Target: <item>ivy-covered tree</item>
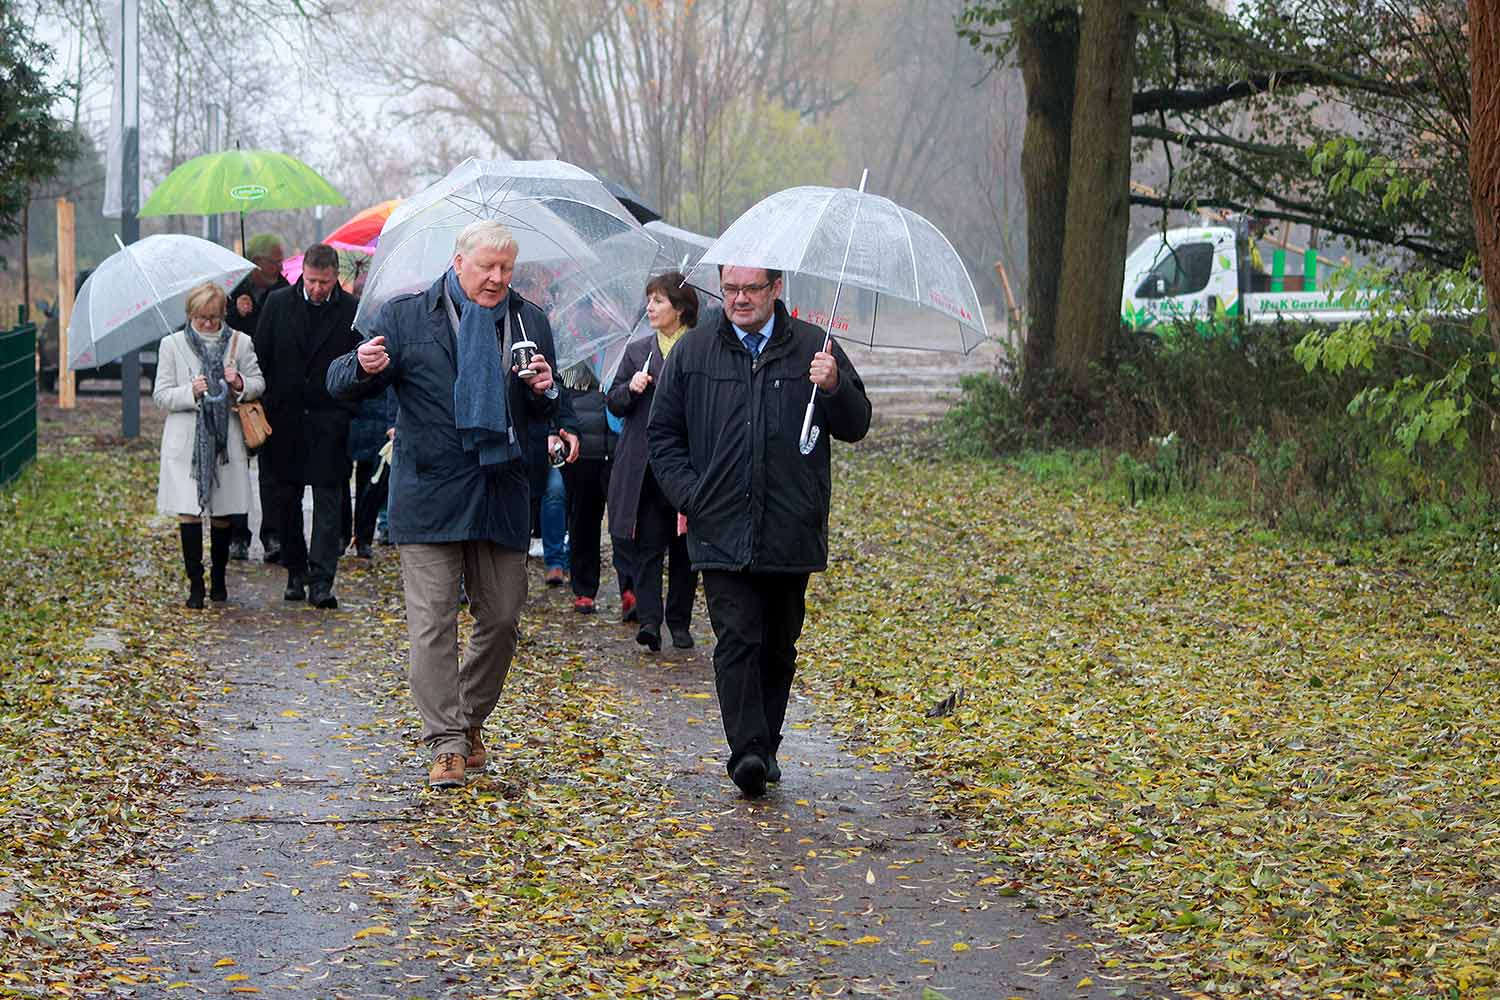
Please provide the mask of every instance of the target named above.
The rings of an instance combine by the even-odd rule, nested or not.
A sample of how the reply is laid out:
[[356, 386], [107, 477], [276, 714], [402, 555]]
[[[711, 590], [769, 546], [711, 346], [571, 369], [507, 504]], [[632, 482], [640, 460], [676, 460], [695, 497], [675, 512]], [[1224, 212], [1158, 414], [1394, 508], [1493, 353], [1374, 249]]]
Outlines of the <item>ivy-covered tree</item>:
[[[1028, 232], [1055, 234], [1031, 245], [1026, 392], [1034, 395], [1054, 368], [1086, 392], [1089, 372], [1109, 338], [1072, 320], [1048, 327], [1061, 301], [1079, 322], [1096, 322], [1116, 309], [1120, 282], [1064, 264], [1060, 243], [1073, 234], [1066, 220], [1097, 219], [1092, 236], [1096, 263], [1124, 253], [1124, 235], [1112, 221], [1120, 190], [1078, 186], [1071, 170], [1059, 172], [1033, 151], [1033, 140], [1052, 150], [1086, 147], [1069, 161], [1097, 171], [1099, 158], [1118, 157], [1122, 143], [1139, 155], [1159, 148], [1170, 168], [1165, 192], [1130, 194], [1130, 202], [1162, 208], [1222, 208], [1310, 226], [1361, 241], [1400, 247], [1442, 264], [1459, 264], [1474, 248], [1474, 225], [1468, 202], [1469, 57], [1465, 0], [1420, 0], [1404, 5], [1375, 0], [1243, 0], [1231, 14], [1204, 0], [978, 0], [960, 15], [960, 33], [997, 59], [1015, 58], [1026, 76], [1030, 116], [1023, 162], [1029, 213]], [[1401, 169], [1387, 180], [1398, 190], [1420, 175], [1434, 191], [1429, 199], [1391, 197], [1379, 186], [1348, 187], [1334, 198], [1310, 167], [1309, 154], [1347, 135]], [[1080, 57], [1077, 36], [1132, 16], [1133, 60], [1115, 59], [1114, 88], [1131, 93], [1129, 140], [1098, 113], [1081, 82], [1085, 73], [1097, 73], [1100, 53]], [[1026, 70], [1046, 63], [1046, 73]]]
[[22, 22], [15, 16], [8, 3], [0, 2], [0, 239], [16, 235], [21, 229], [23, 213], [33, 185], [54, 175], [73, 155], [77, 144], [69, 126], [53, 117], [50, 111], [59, 94], [45, 80], [45, 70], [51, 59], [51, 49], [31, 38]]

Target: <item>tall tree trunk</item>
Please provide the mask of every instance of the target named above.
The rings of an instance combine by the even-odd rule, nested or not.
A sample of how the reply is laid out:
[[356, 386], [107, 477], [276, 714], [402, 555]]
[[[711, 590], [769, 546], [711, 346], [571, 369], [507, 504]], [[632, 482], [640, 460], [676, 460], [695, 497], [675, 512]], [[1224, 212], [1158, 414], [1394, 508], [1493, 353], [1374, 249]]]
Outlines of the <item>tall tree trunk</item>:
[[1476, 227], [1477, 246], [1489, 309], [1489, 332], [1493, 341], [1500, 346], [1500, 8], [1491, 0], [1470, 0], [1471, 115], [1469, 161], [1470, 188]]
[[1101, 359], [1120, 328], [1120, 303], [1129, 226], [1130, 138], [1137, 15], [1128, 0], [1085, 0], [1082, 7], [1076, 92], [1071, 133], [1080, 140], [1071, 146], [1063, 257], [1058, 299], [1056, 367], [1077, 392], [1089, 392], [1093, 363]]
[[1025, 400], [1037, 399], [1053, 366], [1058, 296], [1067, 205], [1072, 120], [1079, 38], [1077, 14], [1065, 7], [1046, 21], [1017, 24], [1017, 48], [1026, 94], [1027, 117], [1021, 159], [1027, 214], [1027, 321], [1023, 356], [1022, 391]]

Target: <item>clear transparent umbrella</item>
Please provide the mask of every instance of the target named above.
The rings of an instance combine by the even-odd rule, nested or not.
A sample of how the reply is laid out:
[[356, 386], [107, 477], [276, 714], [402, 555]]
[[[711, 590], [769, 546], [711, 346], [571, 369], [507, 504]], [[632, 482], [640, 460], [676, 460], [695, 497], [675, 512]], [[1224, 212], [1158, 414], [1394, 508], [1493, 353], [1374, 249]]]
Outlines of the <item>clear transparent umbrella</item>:
[[487, 161], [470, 158], [439, 181], [398, 206], [384, 223], [354, 325], [365, 330], [382, 304], [397, 295], [427, 287], [450, 265], [458, 233], [476, 219], [498, 219], [512, 231], [520, 247], [513, 286], [547, 311], [555, 331], [559, 369], [586, 360], [628, 336], [634, 313], [659, 246], [598, 180], [584, 170], [560, 161]]
[[186, 323], [184, 303], [189, 290], [210, 280], [228, 291], [255, 266], [248, 260], [210, 241], [187, 235], [153, 235], [120, 249], [97, 266], [80, 289], [68, 326], [68, 365], [72, 369], [95, 367], [149, 345]]
[[[989, 336], [977, 294], [961, 258], [940, 231], [924, 218], [885, 198], [865, 193], [863, 178], [859, 190], [808, 186], [783, 190], [761, 200], [740, 216], [702, 256], [688, 279], [700, 289], [715, 281], [720, 264], [779, 269], [787, 273], [782, 296], [793, 313], [826, 329], [830, 335], [868, 345], [969, 353]], [[816, 441], [814, 396], [809, 402], [801, 442], [805, 454]]]
[[[656, 220], [644, 222], [643, 227], [661, 246], [651, 270], [652, 277], [672, 270], [687, 274], [703, 253], [714, 242], [712, 238]], [[590, 362], [603, 387], [607, 388], [617, 376], [620, 362], [629, 342], [652, 332], [645, 316], [644, 285], [639, 298], [629, 339], [614, 343]], [[716, 298], [720, 295], [716, 271], [703, 277], [704, 290]]]
[[[966, 354], [984, 342], [988, 335], [979, 298], [962, 260], [944, 235], [924, 218], [882, 197], [855, 190], [812, 186], [787, 189], [766, 197], [746, 211], [702, 255], [688, 279], [695, 286], [716, 292], [717, 269], [720, 264], [775, 268], [787, 272], [783, 297], [789, 308], [840, 337], [867, 345], [962, 352]], [[842, 281], [838, 314], [830, 318], [834, 295]]]
[[[708, 248], [715, 242], [712, 238], [659, 221], [646, 222], [644, 228], [661, 245], [662, 250], [653, 269], [654, 273], [676, 270], [689, 274]], [[720, 297], [717, 269], [699, 276], [702, 283], [699, 287], [716, 297]]]

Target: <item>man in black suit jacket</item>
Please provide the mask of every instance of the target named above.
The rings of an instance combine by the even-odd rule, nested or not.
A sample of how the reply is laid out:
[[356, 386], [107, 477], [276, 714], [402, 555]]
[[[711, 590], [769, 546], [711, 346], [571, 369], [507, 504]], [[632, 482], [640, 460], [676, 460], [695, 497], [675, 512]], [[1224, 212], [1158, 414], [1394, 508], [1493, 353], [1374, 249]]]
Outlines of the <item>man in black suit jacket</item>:
[[[357, 348], [360, 338], [351, 328], [359, 300], [339, 287], [337, 251], [322, 243], [311, 246], [304, 255], [302, 278], [294, 285], [271, 293], [266, 299], [255, 338], [256, 351], [267, 381], [265, 403], [272, 434], [261, 453], [279, 486], [277, 503], [282, 543], [282, 561], [288, 572], [286, 600], [306, 600], [320, 608], [337, 608], [333, 587], [340, 551], [342, 503], [349, 490], [350, 462], [347, 456], [348, 431], [358, 404], [334, 399], [325, 388], [329, 363]], [[307, 486], [313, 489], [313, 523], [310, 549], [302, 530], [302, 496]]]

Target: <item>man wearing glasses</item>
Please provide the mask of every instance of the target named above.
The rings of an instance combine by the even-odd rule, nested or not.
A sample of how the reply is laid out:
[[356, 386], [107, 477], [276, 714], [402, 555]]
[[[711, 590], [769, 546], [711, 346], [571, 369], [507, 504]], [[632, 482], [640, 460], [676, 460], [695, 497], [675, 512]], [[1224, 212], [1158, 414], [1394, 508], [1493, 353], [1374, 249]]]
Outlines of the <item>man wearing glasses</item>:
[[[714, 654], [716, 688], [729, 749], [728, 774], [747, 797], [757, 798], [782, 777], [777, 757], [804, 616], [808, 575], [826, 568], [830, 489], [830, 439], [857, 442], [868, 432], [872, 409], [860, 377], [840, 347], [824, 352], [824, 330], [790, 316], [781, 300], [781, 271], [727, 265], [720, 270], [724, 313], [713, 313], [671, 352], [658, 387], [648, 430], [651, 468], [667, 497], [687, 518], [689, 556], [700, 573], [717, 642]], [[803, 413], [815, 385], [815, 423], [821, 428], [808, 455], [798, 449]]]

